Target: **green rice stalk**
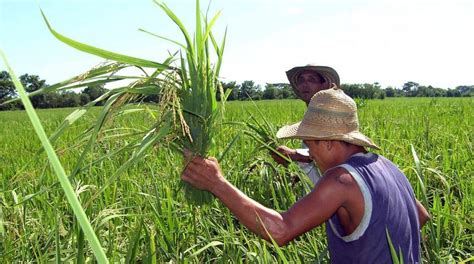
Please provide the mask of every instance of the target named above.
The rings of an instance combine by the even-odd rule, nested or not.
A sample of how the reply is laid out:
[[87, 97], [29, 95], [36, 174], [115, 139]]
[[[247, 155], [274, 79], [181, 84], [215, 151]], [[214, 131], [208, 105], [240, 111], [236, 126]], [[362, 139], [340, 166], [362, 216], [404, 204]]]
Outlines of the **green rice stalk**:
[[208, 244], [191, 254], [191, 257], [196, 257], [197, 259], [197, 256], [206, 250], [211, 247], [213, 248], [219, 246], [223, 245], [225, 244], [219, 241], [212, 241], [208, 243]]
[[283, 263], [289, 263], [289, 262], [285, 255], [278, 244], [276, 242], [271, 235], [266, 227], [259, 214], [255, 211], [257, 219], [257, 220], [261, 225], [264, 229], [265, 232], [269, 238], [270, 238], [271, 242], [275, 248], [279, 257]]
[[[412, 154], [415, 164], [415, 172], [419, 181], [423, 195], [423, 201], [424, 205], [428, 208], [429, 202], [424, 180], [421, 164], [413, 144], [411, 144], [411, 150]], [[440, 240], [436, 239], [435, 234], [436, 234], [434, 221], [428, 221], [427, 225], [431, 234], [429, 237], [429, 252], [428, 257], [429, 255], [432, 260], [437, 259], [436, 254], [441, 250]]]
[[218, 77], [225, 43], [225, 39], [221, 47], [214, 46], [217, 57], [217, 61], [214, 67], [211, 63], [211, 55], [209, 49], [210, 33], [212, 27], [220, 13], [216, 14], [208, 24], [207, 17], [202, 25], [201, 14], [199, 1], [196, 1], [196, 28], [194, 41], [192, 41], [188, 32], [177, 16], [163, 3], [156, 1], [155, 2], [175, 23], [181, 31], [186, 41], [186, 45], [179, 45], [186, 48], [181, 56], [180, 77], [178, 85], [182, 114], [189, 134], [184, 137], [183, 146], [197, 155], [206, 157], [211, 146], [212, 138], [216, 131], [217, 119], [220, 112], [217, 103], [217, 91], [220, 83]]
[[137, 261], [136, 259], [138, 251], [139, 243], [141, 236], [141, 232], [143, 228], [143, 220], [139, 220], [141, 221], [137, 221], [136, 226], [133, 230], [129, 237], [130, 239], [128, 249], [127, 251], [125, 263], [132, 263]]
[[[219, 88], [222, 92], [218, 78], [222, 60], [225, 44], [225, 36], [220, 46], [216, 43], [211, 30], [213, 26], [220, 14], [219, 11], [211, 20], [201, 14], [200, 4], [199, 0], [196, 1], [195, 18], [195, 26], [196, 26], [193, 40], [188, 32], [178, 17], [162, 2], [155, 0], [155, 2], [179, 28], [185, 40], [185, 45], [175, 41], [170, 41], [181, 47], [179, 76], [176, 81], [180, 104], [177, 110], [181, 121], [183, 134], [181, 138], [180, 145], [189, 150], [195, 155], [207, 157], [213, 141], [212, 140], [216, 133], [222, 113], [217, 103], [217, 94]], [[191, 200], [200, 203], [209, 201], [211, 197], [208, 193], [187, 187], [187, 194], [190, 194]], [[214, 63], [211, 62], [211, 56], [216, 56], [218, 60]], [[163, 39], [169, 40], [168, 38], [157, 36]], [[210, 45], [213, 49], [212, 54]]]
[[248, 121], [243, 124], [249, 129], [243, 132], [255, 140], [260, 144], [259, 148], [265, 148], [275, 154], [284, 159], [284, 160], [289, 163], [293, 162], [286, 156], [285, 156], [275, 149], [280, 145], [280, 140], [276, 137], [277, 129], [271, 122], [269, 122], [258, 106], [252, 98], [248, 95], [247, 95], [249, 99], [255, 107], [259, 115], [260, 119], [258, 119], [250, 113], [247, 113], [250, 117]]
[[91, 246], [93, 252], [96, 258], [99, 263], [108, 263], [106, 256], [94, 231], [77, 197], [55, 152], [52, 146], [32, 105], [23, 86], [14, 73], [1, 49], [0, 54], [8, 70], [18, 92], [26, 111], [41, 142], [46, 151], [49, 160], [65, 193], [67, 199], [85, 235]]
[[4, 222], [3, 217], [3, 213], [2, 208], [4, 208], [4, 197], [3, 192], [4, 191], [0, 192], [0, 224], [0, 238], [3, 238], [5, 234]]
[[386, 227], [386, 235], [387, 241], [389, 245], [390, 253], [391, 253], [392, 261], [395, 264], [403, 264], [403, 256], [401, 250], [401, 248], [399, 248], [399, 255], [397, 255], [397, 253], [392, 242], [388, 229]]

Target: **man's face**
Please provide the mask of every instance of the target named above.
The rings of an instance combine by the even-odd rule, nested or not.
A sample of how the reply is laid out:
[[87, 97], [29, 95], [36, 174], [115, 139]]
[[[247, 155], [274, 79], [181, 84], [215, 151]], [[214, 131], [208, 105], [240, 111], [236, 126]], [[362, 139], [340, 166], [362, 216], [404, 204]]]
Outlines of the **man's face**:
[[322, 164], [320, 163], [324, 163], [324, 155], [327, 152], [323, 150], [323, 145], [321, 141], [311, 140], [303, 140], [304, 144], [309, 147], [309, 155], [310, 159], [314, 161], [319, 168]]
[[315, 93], [325, 89], [329, 89], [329, 83], [326, 82], [320, 75], [313, 71], [304, 71], [300, 73], [296, 80], [296, 85], [298, 92], [299, 97], [308, 104]]

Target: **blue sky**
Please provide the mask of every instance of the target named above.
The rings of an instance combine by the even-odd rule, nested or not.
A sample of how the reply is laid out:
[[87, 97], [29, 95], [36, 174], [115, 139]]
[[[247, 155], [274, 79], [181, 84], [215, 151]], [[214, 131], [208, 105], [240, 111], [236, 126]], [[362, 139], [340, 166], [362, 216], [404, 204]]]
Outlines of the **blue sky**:
[[[459, 85], [473, 85], [474, 37], [472, 30], [474, 23], [474, 0], [401, 0], [395, 1], [375, 0], [213, 0], [211, 6], [211, 14], [223, 10], [214, 32], [221, 37], [226, 25], [228, 29], [227, 43], [221, 75], [225, 81], [236, 81], [253, 80], [262, 85], [267, 82], [286, 82], [285, 71], [296, 65], [315, 64], [332, 66], [337, 70], [343, 83], [369, 83], [378, 82], [384, 87], [388, 86], [401, 87], [406, 81], [415, 81], [421, 84], [445, 88], [453, 88]], [[0, 0], [0, 45], [18, 75], [25, 73], [36, 74], [51, 84], [81, 73], [100, 63], [103, 59], [78, 51], [56, 40], [49, 32], [40, 15], [39, 6], [43, 9], [53, 27], [59, 32], [78, 41], [119, 53], [157, 61], [163, 60], [169, 51], [177, 51], [177, 47], [137, 30], [141, 28], [178, 40], [182, 39], [178, 29], [151, 0]], [[165, 2], [189, 27], [193, 26], [195, 0], [170, 0]], [[202, 1], [204, 7], [208, 1]]]

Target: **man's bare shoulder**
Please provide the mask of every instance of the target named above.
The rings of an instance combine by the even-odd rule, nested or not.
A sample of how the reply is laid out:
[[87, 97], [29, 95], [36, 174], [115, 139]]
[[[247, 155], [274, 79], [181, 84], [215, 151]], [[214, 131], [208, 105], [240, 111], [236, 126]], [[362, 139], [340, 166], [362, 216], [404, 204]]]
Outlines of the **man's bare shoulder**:
[[354, 186], [356, 183], [354, 179], [350, 173], [345, 169], [341, 167], [337, 167], [326, 171], [326, 172], [323, 177], [324, 179], [325, 177], [328, 181], [332, 181], [335, 184], [340, 184], [345, 186], [350, 187]]

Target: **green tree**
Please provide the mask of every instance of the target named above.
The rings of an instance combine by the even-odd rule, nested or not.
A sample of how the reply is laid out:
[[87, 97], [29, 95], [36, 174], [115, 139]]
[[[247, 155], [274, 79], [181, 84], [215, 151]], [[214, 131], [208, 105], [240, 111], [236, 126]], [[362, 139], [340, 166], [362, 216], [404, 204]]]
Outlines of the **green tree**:
[[461, 85], [463, 86], [457, 86], [455, 89], [460, 95], [461, 96], [465, 97], [474, 96], [474, 85], [469, 85], [471, 86], [465, 85]]
[[419, 84], [415, 82], [409, 81], [410, 82], [406, 82], [403, 86], [402, 89], [406, 97], [407, 96], [416, 96], [417, 92], [418, 89], [420, 85]]
[[280, 96], [279, 89], [277, 88], [272, 84], [267, 83], [263, 92], [263, 99], [275, 99], [280, 98]]
[[21, 82], [25, 88], [26, 91], [31, 93], [32, 92], [36, 91], [44, 87], [47, 81], [40, 79], [41, 78], [37, 75], [22, 74], [19, 78]]
[[385, 89], [385, 93], [387, 97], [395, 97], [396, 95], [396, 90], [392, 87], [388, 87]]
[[[30, 93], [38, 90], [46, 86], [46, 82], [43, 78], [42, 80], [38, 75], [32, 75], [25, 73], [27, 74], [24, 74], [19, 77], [20, 81], [23, 85], [24, 86], [26, 91]], [[41, 94], [30, 97], [30, 99], [34, 107], [39, 108], [48, 108], [50, 107], [48, 103], [46, 102], [45, 98], [45, 94]]]
[[0, 71], [0, 102], [6, 101], [7, 100], [15, 96], [16, 96], [16, 91], [12, 81], [8, 72], [4, 71]]
[[81, 102], [80, 96], [81, 95], [73, 92], [69, 92], [69, 91], [62, 94], [62, 107], [74, 107], [79, 106]]
[[270, 85], [276, 88], [277, 90], [276, 98], [280, 99], [295, 98], [296, 98], [296, 96], [293, 90], [290, 85], [291, 84], [285, 83], [270, 83], [272, 84], [267, 84], [267, 86]]
[[262, 92], [259, 85], [257, 85], [252, 81], [248, 80], [246, 81], [245, 81], [241, 84], [240, 89], [238, 96], [239, 100], [249, 100], [249, 96], [252, 100], [260, 100], [262, 97]]

